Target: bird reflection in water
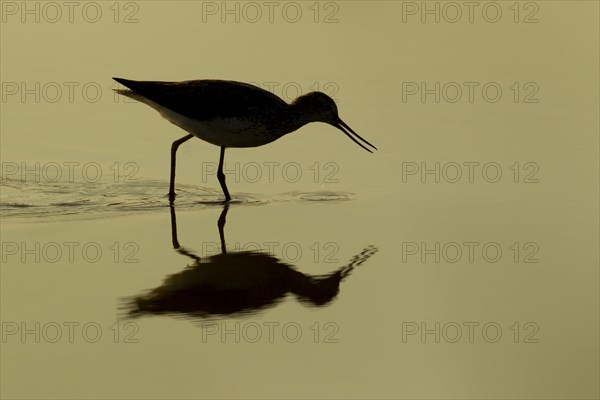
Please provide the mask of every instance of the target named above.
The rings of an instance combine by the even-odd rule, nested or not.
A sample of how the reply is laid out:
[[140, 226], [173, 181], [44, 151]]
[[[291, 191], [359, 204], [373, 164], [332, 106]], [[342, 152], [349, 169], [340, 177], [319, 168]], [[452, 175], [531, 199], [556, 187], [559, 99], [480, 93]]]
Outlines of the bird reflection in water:
[[318, 307], [328, 305], [338, 294], [340, 282], [348, 276], [354, 268], [364, 263], [378, 250], [374, 246], [369, 246], [352, 258], [348, 264], [327, 275], [312, 276], [301, 273], [291, 265], [270, 254], [260, 251], [249, 251], [227, 252], [224, 235], [224, 227], [229, 206], [225, 205], [218, 221], [218, 226], [221, 244], [221, 253], [203, 259], [180, 245], [178, 241], [175, 208], [171, 205], [171, 223], [173, 248], [179, 253], [192, 259], [193, 263], [180, 272], [166, 277], [162, 285], [144, 294], [132, 298], [128, 303], [128, 315], [132, 317], [167, 314], [199, 318], [233, 316], [254, 313], [277, 304], [289, 293], [293, 295], [303, 304]]

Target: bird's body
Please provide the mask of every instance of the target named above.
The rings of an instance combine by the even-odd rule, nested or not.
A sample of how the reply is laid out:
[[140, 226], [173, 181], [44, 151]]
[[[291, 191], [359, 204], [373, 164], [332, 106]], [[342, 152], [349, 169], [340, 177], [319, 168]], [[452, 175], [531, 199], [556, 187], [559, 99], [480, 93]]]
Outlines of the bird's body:
[[303, 120], [296, 115], [293, 108], [277, 96], [258, 87], [240, 82], [216, 80], [202, 80], [178, 82], [140, 82], [121, 79], [115, 79], [131, 90], [119, 90], [120, 93], [146, 104], [157, 110], [164, 118], [200, 139], [215, 145], [225, 147], [255, 147], [269, 143], [303, 125]]
[[325, 122], [337, 127], [367, 151], [371, 151], [349, 134], [348, 130], [368, 145], [373, 146], [353, 131], [338, 117], [335, 102], [325, 94], [318, 92], [313, 92], [300, 97], [290, 104], [270, 92], [250, 84], [240, 82], [220, 80], [198, 80], [178, 82], [136, 81], [119, 78], [112, 78], [129, 89], [116, 89], [118, 93], [142, 102], [157, 110], [164, 118], [190, 134], [174, 142], [172, 147], [170, 200], [174, 198], [175, 153], [179, 145], [194, 136], [222, 148], [218, 177], [228, 202], [230, 198], [226, 185], [222, 167], [225, 148], [234, 148], [255, 147], [267, 144], [311, 122]]

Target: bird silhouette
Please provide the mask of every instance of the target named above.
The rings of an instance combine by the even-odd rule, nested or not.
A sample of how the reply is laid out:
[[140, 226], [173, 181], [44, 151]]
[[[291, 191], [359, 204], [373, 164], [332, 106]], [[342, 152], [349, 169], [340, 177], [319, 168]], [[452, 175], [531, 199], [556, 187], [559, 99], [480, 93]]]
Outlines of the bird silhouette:
[[167, 314], [185, 316], [193, 318], [206, 318], [214, 316], [232, 316], [254, 313], [273, 306], [280, 302], [289, 294], [293, 295], [302, 303], [308, 306], [319, 307], [329, 304], [338, 294], [341, 281], [348, 277], [355, 268], [365, 262], [378, 250], [371, 245], [352, 258], [349, 263], [333, 272], [324, 275], [314, 276], [303, 274], [287, 263], [272, 255], [259, 251], [249, 251], [227, 252], [223, 231], [229, 206], [225, 206], [218, 221], [218, 226], [221, 242], [221, 253], [203, 259], [180, 245], [178, 240], [175, 208], [171, 206], [172, 247], [179, 253], [192, 259], [193, 263], [180, 272], [166, 277], [160, 286], [140, 295], [127, 299], [126, 306], [130, 317], [148, 315]]
[[223, 171], [225, 148], [241, 148], [263, 146], [311, 122], [323, 122], [338, 128], [357, 144], [366, 150], [372, 152], [365, 144], [376, 150], [376, 147], [354, 132], [339, 116], [335, 101], [323, 92], [311, 92], [299, 97], [289, 104], [271, 92], [250, 84], [235, 81], [217, 80], [197, 80], [177, 82], [137, 81], [120, 78], [112, 78], [129, 89], [115, 89], [116, 92], [146, 104], [158, 111], [168, 121], [188, 132], [187, 135], [173, 142], [171, 148], [169, 199], [173, 203], [175, 196], [176, 151], [180, 145], [195, 136], [221, 148], [217, 176], [227, 202], [231, 200]]

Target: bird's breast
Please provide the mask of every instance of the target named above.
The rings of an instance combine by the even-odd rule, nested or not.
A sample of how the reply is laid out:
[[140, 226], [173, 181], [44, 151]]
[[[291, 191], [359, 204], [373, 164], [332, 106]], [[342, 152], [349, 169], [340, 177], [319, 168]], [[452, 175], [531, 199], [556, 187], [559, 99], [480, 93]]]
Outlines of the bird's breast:
[[199, 138], [214, 145], [226, 147], [254, 147], [263, 145], [271, 142], [284, 135], [284, 133], [262, 123], [258, 120], [237, 118], [235, 117], [217, 117], [207, 120], [198, 120], [190, 118], [166, 108], [159, 106], [157, 109], [162, 116], [172, 123]]

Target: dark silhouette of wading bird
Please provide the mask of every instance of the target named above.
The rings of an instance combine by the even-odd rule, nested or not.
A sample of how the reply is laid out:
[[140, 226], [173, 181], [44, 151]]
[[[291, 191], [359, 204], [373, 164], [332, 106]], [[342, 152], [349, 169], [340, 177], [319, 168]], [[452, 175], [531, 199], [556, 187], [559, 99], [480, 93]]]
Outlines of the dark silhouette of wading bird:
[[322, 92], [312, 92], [299, 97], [289, 104], [274, 94], [256, 86], [241, 82], [218, 80], [200, 80], [177, 82], [136, 81], [119, 78], [112, 78], [129, 89], [116, 89], [116, 92], [146, 104], [155, 109], [166, 119], [189, 133], [189, 134], [173, 142], [171, 148], [171, 159], [169, 201], [173, 202], [175, 195], [174, 183], [175, 179], [176, 151], [180, 145], [195, 136], [221, 148], [217, 176], [227, 202], [231, 200], [223, 171], [224, 154], [226, 148], [258, 147], [267, 144], [312, 122], [323, 122], [334, 126], [342, 131], [357, 144], [366, 150], [372, 152], [365, 144], [376, 150], [376, 147], [360, 136], [341, 120], [334, 100]]
[[289, 296], [294, 297], [305, 306], [314, 307], [323, 307], [329, 305], [339, 294], [341, 282], [379, 250], [373, 246], [368, 246], [350, 260], [347, 264], [328, 274], [315, 276], [302, 273], [294, 266], [264, 251], [241, 251], [227, 252], [224, 229], [229, 205], [225, 204], [217, 223], [220, 239], [221, 253], [205, 257], [201, 257], [185, 247], [181, 246], [178, 239], [175, 209], [171, 203], [171, 231], [173, 248], [180, 254], [190, 258], [193, 262], [180, 272], [167, 276], [160, 286], [139, 295], [123, 299], [122, 306], [131, 318], [149, 315], [169, 315], [196, 318], [231, 317], [253, 314], [277, 305]]

